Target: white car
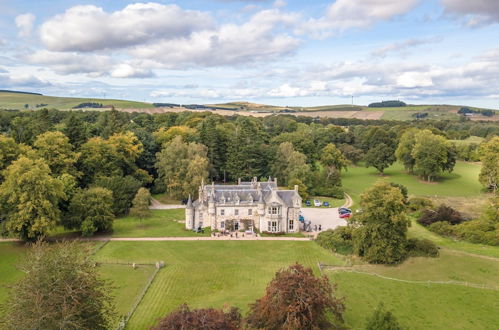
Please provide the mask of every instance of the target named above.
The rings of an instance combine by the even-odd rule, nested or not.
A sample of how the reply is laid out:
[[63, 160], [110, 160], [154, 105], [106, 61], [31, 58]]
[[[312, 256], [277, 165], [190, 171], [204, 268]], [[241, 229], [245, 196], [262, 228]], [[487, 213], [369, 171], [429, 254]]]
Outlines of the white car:
[[319, 200], [314, 200], [314, 206], [318, 207], [322, 206], [322, 202]]

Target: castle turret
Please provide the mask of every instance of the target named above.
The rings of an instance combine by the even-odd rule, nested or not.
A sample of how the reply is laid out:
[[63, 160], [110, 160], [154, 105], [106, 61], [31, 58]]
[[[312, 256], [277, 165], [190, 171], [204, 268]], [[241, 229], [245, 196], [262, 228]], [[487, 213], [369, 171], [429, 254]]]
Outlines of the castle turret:
[[190, 193], [189, 196], [185, 211], [185, 226], [187, 230], [192, 230], [194, 226], [194, 209]]

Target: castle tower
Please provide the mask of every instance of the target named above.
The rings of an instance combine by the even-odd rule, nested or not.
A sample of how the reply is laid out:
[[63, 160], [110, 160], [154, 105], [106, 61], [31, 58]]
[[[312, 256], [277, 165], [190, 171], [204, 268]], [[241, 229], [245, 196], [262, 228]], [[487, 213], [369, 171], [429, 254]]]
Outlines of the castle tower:
[[189, 193], [189, 196], [185, 211], [185, 226], [187, 230], [192, 230], [194, 226], [194, 208], [192, 202], [191, 196]]

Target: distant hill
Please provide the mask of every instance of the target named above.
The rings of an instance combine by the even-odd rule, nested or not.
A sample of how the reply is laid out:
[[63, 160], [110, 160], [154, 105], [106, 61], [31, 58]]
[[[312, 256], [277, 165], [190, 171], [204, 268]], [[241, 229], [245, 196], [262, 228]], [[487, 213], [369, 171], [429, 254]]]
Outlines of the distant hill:
[[[300, 116], [338, 118], [376, 119], [395, 120], [421, 120], [442, 119], [457, 120], [462, 117], [458, 113], [463, 107], [459, 105], [413, 105], [404, 103], [401, 107], [391, 102], [387, 104], [381, 102], [375, 107], [343, 104], [306, 107], [294, 106], [279, 106], [239, 101], [216, 104], [196, 104], [152, 103], [113, 99], [63, 97], [47, 96], [37, 93], [2, 90], [0, 94], [0, 109], [33, 110], [44, 108], [53, 108], [61, 110], [77, 109], [98, 110], [103, 111], [112, 107], [122, 111], [156, 113], [190, 111], [209, 111], [224, 115], [232, 115], [236, 114], [254, 116], [266, 116], [274, 114], [287, 114]], [[474, 111], [473, 116], [468, 116], [472, 120], [480, 120], [499, 121], [499, 110], [492, 110], [494, 115], [487, 117], [482, 114], [483, 112], [490, 113], [485, 109], [470, 107]]]

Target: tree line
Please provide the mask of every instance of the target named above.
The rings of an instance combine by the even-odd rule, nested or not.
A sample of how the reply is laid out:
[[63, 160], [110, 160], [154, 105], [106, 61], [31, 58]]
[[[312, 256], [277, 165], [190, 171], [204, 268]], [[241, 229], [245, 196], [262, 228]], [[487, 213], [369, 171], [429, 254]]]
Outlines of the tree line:
[[[25, 239], [35, 239], [46, 234], [49, 228], [59, 224], [69, 229], [81, 230], [84, 236], [111, 229], [114, 217], [128, 214], [141, 187], [156, 193], [167, 192], [172, 198], [185, 199], [190, 193], [194, 198], [201, 181], [235, 182], [239, 179], [277, 177], [280, 187], [298, 185], [303, 198], [309, 194], [342, 198], [343, 192], [340, 173], [353, 164], [373, 166], [381, 173], [397, 160], [401, 161], [408, 171], [429, 181], [434, 180], [443, 172], [452, 171], [459, 154], [453, 144], [449, 143], [449, 138], [466, 138], [472, 134], [487, 138], [478, 152], [485, 161], [480, 179], [489, 189], [496, 189], [498, 180], [494, 153], [498, 131], [498, 124], [466, 122], [434, 121], [403, 122], [326, 119], [280, 115], [259, 118], [239, 116], [222, 116], [207, 112], [166, 113], [153, 115], [142, 113], [79, 111], [66, 112], [45, 109], [37, 111], [0, 111], [0, 214], [1, 230], [11, 235]], [[145, 198], [137, 198], [137, 205], [143, 205]], [[148, 191], [142, 191], [141, 196], [147, 196]]]

